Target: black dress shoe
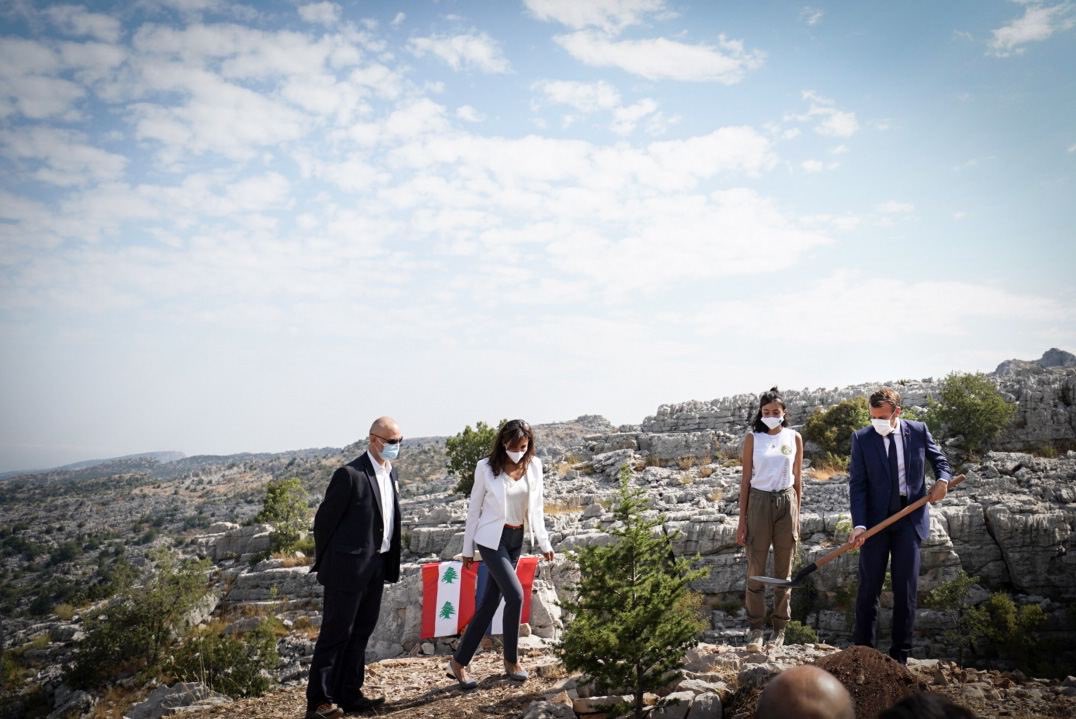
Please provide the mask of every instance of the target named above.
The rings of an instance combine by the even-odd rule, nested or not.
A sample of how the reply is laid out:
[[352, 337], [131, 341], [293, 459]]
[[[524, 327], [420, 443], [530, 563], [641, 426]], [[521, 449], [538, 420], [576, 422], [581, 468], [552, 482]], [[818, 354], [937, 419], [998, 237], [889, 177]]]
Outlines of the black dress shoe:
[[360, 691], [356, 697], [346, 700], [340, 701], [339, 706], [347, 714], [367, 712], [384, 704], [386, 700], [382, 697], [374, 698], [366, 697]]

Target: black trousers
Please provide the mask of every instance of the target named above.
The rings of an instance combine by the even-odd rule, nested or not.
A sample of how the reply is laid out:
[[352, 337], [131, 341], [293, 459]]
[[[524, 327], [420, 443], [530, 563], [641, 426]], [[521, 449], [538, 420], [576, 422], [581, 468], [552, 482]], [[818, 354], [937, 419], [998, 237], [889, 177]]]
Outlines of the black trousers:
[[378, 619], [384, 583], [384, 563], [380, 553], [369, 559], [370, 576], [365, 588], [355, 593], [328, 587], [324, 588], [322, 623], [315, 646], [306, 695], [309, 709], [326, 702], [347, 704], [355, 702], [364, 681], [365, 651]]
[[920, 539], [912, 520], [906, 517], [865, 542], [860, 551], [859, 564], [859, 583], [856, 604], [853, 644], [875, 647], [879, 601], [888, 565], [892, 578], [893, 599], [892, 638], [889, 655], [901, 663], [906, 663], [911, 650], [914, 631], [920, 563]]

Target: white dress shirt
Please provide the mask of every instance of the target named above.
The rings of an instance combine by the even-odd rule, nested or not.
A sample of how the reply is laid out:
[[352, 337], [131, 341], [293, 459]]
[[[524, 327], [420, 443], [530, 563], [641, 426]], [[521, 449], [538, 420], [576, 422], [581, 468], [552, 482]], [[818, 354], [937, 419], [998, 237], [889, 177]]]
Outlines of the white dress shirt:
[[391, 547], [392, 533], [394, 529], [394, 494], [391, 476], [391, 464], [387, 459], [383, 465], [378, 462], [372, 453], [368, 450], [368, 454], [374, 469], [380, 493], [384, 532], [383, 539], [379, 552], [384, 553], [388, 552]]
[[890, 434], [883, 437], [885, 451], [887, 456], [889, 451], [889, 443], [896, 440], [896, 451], [898, 471], [898, 483], [900, 496], [908, 497], [908, 492], [904, 454], [904, 444], [902, 440], [901, 430], [901, 421], [898, 417], [895, 429]]
[[[898, 471], [898, 479], [899, 493], [906, 498], [908, 494], [904, 454], [904, 444], [901, 438], [901, 441], [896, 441], [896, 448]], [[883, 437], [884, 451], [887, 458], [890, 442], [902, 437], [901, 432], [901, 421], [898, 416], [896, 427], [891, 433]], [[865, 525], [858, 525], [853, 529], [866, 529]]]

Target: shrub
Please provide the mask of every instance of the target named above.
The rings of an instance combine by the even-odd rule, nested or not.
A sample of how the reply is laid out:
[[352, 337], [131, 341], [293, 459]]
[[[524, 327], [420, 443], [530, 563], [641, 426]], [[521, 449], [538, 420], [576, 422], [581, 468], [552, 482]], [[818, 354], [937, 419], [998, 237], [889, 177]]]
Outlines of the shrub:
[[294, 551], [305, 533], [310, 526], [311, 514], [307, 493], [298, 477], [271, 481], [267, 484], [262, 509], [256, 517], [254, 521], [270, 524], [274, 527], [271, 537], [271, 551]]
[[978, 577], [970, 576], [962, 570], [957, 577], [937, 586], [925, 595], [922, 606], [940, 610], [958, 610], [962, 608], [970, 588], [978, 582]]
[[838, 462], [846, 467], [851, 448], [851, 436], [853, 432], [869, 424], [870, 418], [867, 400], [863, 396], [844, 400], [825, 410], [818, 409], [808, 419], [803, 431], [804, 438], [817, 444], [823, 453], [830, 456], [828, 460], [832, 463]]
[[60, 603], [53, 607], [53, 613], [60, 619], [64, 621], [69, 621], [74, 617], [76, 609], [68, 603]]
[[74, 687], [93, 688], [119, 676], [154, 668], [177, 632], [181, 630], [184, 617], [205, 594], [207, 561], [178, 562], [174, 555], [160, 550], [153, 555], [157, 567], [156, 572], [145, 580], [142, 586], [133, 586], [117, 596], [107, 606], [91, 615], [86, 621], [86, 636], [76, 650], [75, 662], [67, 678]]
[[1000, 432], [1011, 423], [1016, 410], [1015, 405], [1002, 396], [991, 379], [982, 373], [952, 373], [943, 380], [937, 400], [930, 401], [926, 421], [944, 438], [961, 437], [967, 450], [976, 456], [987, 450]]
[[980, 657], [989, 658], [993, 657], [1013, 660], [1019, 667], [1030, 668], [1039, 640], [1035, 630], [1045, 622], [1046, 617], [1042, 607], [1032, 604], [1016, 606], [1009, 594], [999, 592], [993, 594], [983, 603], [966, 611], [961, 619], [960, 626], [969, 646]]
[[676, 674], [686, 650], [697, 644], [697, 633], [705, 627], [700, 618], [700, 598], [688, 585], [706, 574], [705, 570], [692, 569], [688, 559], [672, 555], [673, 537], [661, 529], [662, 518], [649, 519], [643, 514], [648, 503], [643, 492], [629, 488], [630, 471], [626, 466], [621, 469], [619, 490], [613, 509], [616, 522], [611, 530], [612, 543], [602, 546], [586, 546], [570, 554], [580, 570], [580, 581], [574, 588], [574, 598], [562, 602], [571, 619], [555, 651], [569, 671], [580, 671], [602, 691], [623, 690], [633, 695], [634, 717], [642, 717], [643, 693], [663, 687]]
[[820, 642], [817, 632], [811, 627], [796, 620], [791, 620], [786, 624], [785, 635], [785, 644], [812, 644]]
[[469, 496], [472, 487], [475, 466], [479, 460], [489, 455], [498, 430], [507, 420], [502, 420], [496, 429], [479, 420], [473, 430], [469, 425], [461, 432], [446, 440], [447, 465], [449, 472], [458, 478], [454, 491]]
[[221, 634], [219, 627], [211, 627], [195, 633], [177, 650], [170, 663], [169, 671], [178, 679], [184, 681], [200, 681], [216, 691], [234, 698], [260, 696], [273, 684], [270, 671], [275, 669], [279, 660], [276, 638], [268, 622], [262, 622], [257, 628], [241, 636]]

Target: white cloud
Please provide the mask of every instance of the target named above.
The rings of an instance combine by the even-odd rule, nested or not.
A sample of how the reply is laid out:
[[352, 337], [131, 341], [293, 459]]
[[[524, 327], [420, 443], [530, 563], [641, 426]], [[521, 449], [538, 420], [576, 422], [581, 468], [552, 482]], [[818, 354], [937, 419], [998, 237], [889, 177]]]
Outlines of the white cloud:
[[818, 25], [821, 21], [825, 13], [822, 9], [810, 6], [805, 6], [801, 9], [800, 16], [801, 20], [811, 27]]
[[122, 32], [120, 21], [107, 15], [89, 12], [86, 8], [72, 5], [60, 5], [47, 8], [44, 12], [51, 22], [63, 33], [75, 37], [91, 37], [107, 43], [115, 43], [120, 39]]
[[590, 286], [602, 288], [605, 299], [614, 301], [635, 291], [653, 291], [675, 284], [710, 278], [775, 271], [794, 265], [803, 254], [818, 246], [829, 244], [832, 240], [822, 233], [805, 228], [782, 214], [773, 202], [748, 189], [736, 188], [698, 196], [672, 196], [639, 201], [634, 208], [625, 207], [624, 234], [593, 234], [579, 228], [571, 230], [548, 248], [557, 266], [588, 279]]
[[889, 200], [876, 206], [876, 210], [883, 214], [890, 215], [909, 214], [914, 212], [915, 206], [911, 203], [893, 200]]
[[698, 82], [719, 82], [725, 84], [739, 83], [748, 72], [761, 66], [766, 55], [760, 51], [745, 51], [742, 41], [726, 39], [722, 34], [717, 45], [689, 44], [663, 38], [635, 40], [615, 40], [596, 32], [584, 30], [554, 37], [555, 41], [567, 50], [575, 58], [588, 65], [599, 67], [614, 67], [651, 80], [667, 79]]
[[967, 217], [967, 212], [962, 210], [958, 210], [953, 212], [953, 219], [957, 221], [961, 221]]
[[131, 104], [130, 112], [135, 122], [135, 137], [144, 140], [153, 140], [163, 144], [162, 157], [170, 163], [187, 152], [201, 154], [212, 152], [233, 159], [250, 159], [258, 148], [268, 147], [303, 137], [310, 129], [303, 114], [271, 97], [239, 85], [229, 83], [211, 73], [163, 64], [147, 70], [143, 78], [157, 90], [186, 93], [187, 98], [175, 105], [163, 105], [144, 102]]
[[1066, 2], [1054, 5], [1047, 5], [1037, 2], [1026, 3], [1024, 15], [993, 31], [993, 36], [988, 45], [989, 53], [999, 57], [1006, 57], [1023, 53], [1025, 49], [1023, 45], [1034, 42], [1044, 41], [1056, 33], [1072, 29], [1076, 23], [1072, 13], [1072, 5]]
[[120, 179], [127, 164], [126, 157], [92, 146], [77, 132], [38, 126], [34, 127], [0, 131], [0, 153], [13, 160], [29, 163], [31, 176], [39, 181], [60, 186], [82, 186], [97, 182], [107, 182]]
[[38, 42], [15, 38], [0, 38], [0, 117], [16, 114], [33, 119], [57, 118], [62, 119], [75, 119], [78, 115], [76, 104], [87, 94], [81, 86], [56, 75], [64, 68], [60, 58], [53, 50]]
[[802, 162], [800, 166], [806, 174], [815, 174], [830, 170], [836, 169], [839, 165], [839, 163], [833, 161], [825, 162], [815, 159], [809, 159]]
[[330, 26], [339, 22], [341, 15], [341, 10], [340, 6], [332, 2], [319, 2], [299, 6], [298, 11], [300, 16], [305, 22]]
[[657, 110], [657, 103], [648, 97], [632, 105], [615, 108], [613, 123], [611, 128], [615, 134], [624, 136], [632, 134], [639, 122], [648, 116], [652, 116]]
[[620, 106], [621, 100], [619, 92], [611, 85], [603, 81], [589, 82], [554, 80], [546, 80], [535, 83], [533, 87], [544, 95], [546, 102], [570, 106], [580, 112], [591, 113], [600, 110], [611, 110]]
[[[672, 125], [679, 121], [679, 117], [669, 117], [658, 111], [658, 103], [651, 98], [644, 98], [629, 105], [624, 104], [617, 89], [606, 82], [552, 81], [547, 80], [535, 83], [533, 88], [541, 93], [545, 102], [569, 107], [584, 116], [599, 112], [611, 112], [610, 130], [619, 136], [629, 136], [642, 122], [650, 135], [661, 135]], [[572, 114], [562, 117], [562, 126], [569, 126], [577, 119]]]
[[[771, 299], [773, 306], [785, 308], [785, 313], [780, 323], [757, 323], [756, 301], [736, 300], [713, 303], [698, 314], [696, 331], [711, 336], [737, 332], [755, 338], [835, 346], [861, 346], [877, 339], [878, 310], [871, 298], [899, 296], [902, 310], [887, 319], [887, 331], [893, 335], [908, 338], [976, 337], [981, 328], [975, 322], [992, 321], [1029, 321], [1037, 323], [1061, 321], [1067, 314], [1065, 305], [1053, 298], [1011, 292], [1001, 288], [961, 281], [892, 279], [851, 270], [840, 270], [810, 283], [808, 287], [782, 293]], [[945, 297], [945, 312], [937, 312], [937, 304], [940, 297]], [[931, 322], [923, 322], [922, 317], [931, 317]]]
[[1067, 148], [1067, 152], [1070, 153], [1076, 153], [1076, 143], [1074, 143]]
[[390, 24], [394, 27], [398, 27], [404, 22], [406, 18], [406, 14], [401, 11], [396, 14], [392, 20]]
[[473, 123], [477, 123], [484, 120], [486, 117], [471, 105], [462, 105], [456, 109], [455, 113], [456, 117], [466, 122]]
[[537, 19], [545, 21], [556, 21], [573, 29], [596, 28], [608, 33], [617, 33], [629, 26], [641, 23], [650, 15], [658, 13], [667, 15], [664, 0], [588, 0], [584, 3], [577, 0], [524, 0], [528, 9]]
[[802, 98], [810, 103], [809, 108], [806, 113], [786, 116], [785, 120], [804, 123], [813, 123], [815, 132], [824, 136], [837, 137], [850, 137], [858, 131], [859, 126], [855, 113], [841, 110], [836, 107], [836, 103], [831, 99], [823, 97], [811, 90], [806, 90], [801, 93]]
[[840, 155], [846, 154], [850, 151], [847, 145], [841, 144], [830, 149], [831, 154]]
[[509, 61], [504, 57], [499, 44], [486, 33], [473, 33], [450, 36], [437, 35], [412, 38], [408, 45], [411, 52], [420, 57], [430, 53], [439, 58], [455, 70], [468, 69], [472, 68], [487, 73], [507, 73], [510, 69]]

